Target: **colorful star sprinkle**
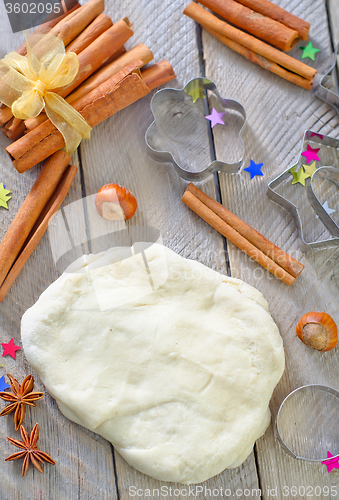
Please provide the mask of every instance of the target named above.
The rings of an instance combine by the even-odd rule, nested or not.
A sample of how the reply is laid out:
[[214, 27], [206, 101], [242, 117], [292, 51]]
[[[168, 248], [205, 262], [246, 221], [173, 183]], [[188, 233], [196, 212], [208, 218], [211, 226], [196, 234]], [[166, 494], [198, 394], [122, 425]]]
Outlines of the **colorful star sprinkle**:
[[192, 97], [193, 103], [194, 103], [200, 98], [204, 99], [205, 97], [204, 92], [203, 94], [203, 89], [199, 83], [200, 82], [192, 81], [185, 89], [185, 91], [188, 95]]
[[328, 458], [329, 459], [322, 462], [320, 462], [328, 467], [328, 473], [329, 473], [335, 468], [339, 469], [339, 461], [338, 457], [335, 458], [331, 460], [331, 459], [333, 456], [328, 450], [327, 454]]
[[14, 342], [13, 338], [12, 338], [9, 343], [1, 343], [1, 344], [4, 349], [2, 356], [10, 355], [14, 360], [15, 358], [15, 354], [17, 350], [21, 349], [21, 347], [14, 344]]
[[0, 392], [1, 392], [10, 387], [10, 385], [5, 382], [4, 374], [0, 379]]
[[305, 180], [311, 176], [305, 172], [303, 167], [301, 167], [296, 173], [296, 165], [289, 170], [289, 172], [293, 175], [293, 179], [292, 184], [300, 183], [301, 185], [305, 186]]
[[12, 192], [10, 190], [6, 190], [5, 187], [5, 186], [2, 182], [0, 185], [0, 207], [2, 207], [8, 210], [8, 206], [7, 203], [11, 198], [12, 197], [8, 195]]
[[303, 164], [302, 166], [310, 178], [316, 170], [316, 164], [314, 160], [311, 165], [305, 165]]
[[314, 149], [309, 145], [307, 145], [307, 150], [302, 153], [302, 156], [305, 156], [307, 163], [309, 163], [313, 160], [317, 161], [321, 161], [320, 160], [317, 153], [319, 152], [320, 148]]
[[251, 175], [251, 180], [256, 176], [263, 176], [265, 175], [261, 172], [261, 168], [262, 168], [264, 164], [263, 163], [257, 164], [251, 159], [250, 161], [250, 165], [249, 167], [244, 169], [244, 170], [249, 172]]
[[312, 42], [309, 42], [307, 46], [305, 47], [300, 46], [300, 48], [303, 52], [302, 56], [301, 57], [302, 59], [307, 58], [309, 58], [314, 61], [315, 59], [315, 54], [321, 51], [320, 50], [314, 47], [313, 48]]
[[322, 205], [327, 214], [330, 215], [335, 212], [336, 211], [328, 206], [328, 202], [326, 200], [323, 205]]
[[[328, 203], [326, 200], [322, 206], [325, 211], [328, 215], [332, 215], [330, 214], [335, 213], [335, 210], [329, 207]], [[319, 215], [316, 215], [315, 218], [319, 218]]]
[[225, 124], [222, 118], [225, 114], [225, 112], [217, 112], [215, 108], [212, 109], [212, 114], [210, 115], [205, 116], [206, 119], [211, 121], [211, 128], [215, 128], [213, 127], [218, 124], [225, 125]]
[[320, 138], [322, 141], [324, 137], [323, 135], [312, 132], [311, 135], [312, 138], [314, 136]]

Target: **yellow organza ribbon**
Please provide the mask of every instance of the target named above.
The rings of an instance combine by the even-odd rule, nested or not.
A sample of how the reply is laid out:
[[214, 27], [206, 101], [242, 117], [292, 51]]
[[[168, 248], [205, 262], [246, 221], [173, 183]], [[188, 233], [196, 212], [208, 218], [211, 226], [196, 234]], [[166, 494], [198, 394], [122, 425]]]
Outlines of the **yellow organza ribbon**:
[[36, 43], [32, 47], [25, 34], [27, 50], [27, 57], [22, 56], [15, 52], [8, 53], [0, 62], [0, 101], [12, 109], [13, 116], [23, 120], [38, 116], [44, 108], [48, 117], [61, 133], [64, 138], [66, 146], [66, 152], [70, 154], [76, 149], [83, 138], [89, 139], [91, 128], [80, 114], [61, 97], [50, 90], [66, 86], [73, 81], [79, 70], [79, 63], [77, 55], [71, 52], [66, 54], [63, 41], [53, 36], [48, 36], [43, 43]]

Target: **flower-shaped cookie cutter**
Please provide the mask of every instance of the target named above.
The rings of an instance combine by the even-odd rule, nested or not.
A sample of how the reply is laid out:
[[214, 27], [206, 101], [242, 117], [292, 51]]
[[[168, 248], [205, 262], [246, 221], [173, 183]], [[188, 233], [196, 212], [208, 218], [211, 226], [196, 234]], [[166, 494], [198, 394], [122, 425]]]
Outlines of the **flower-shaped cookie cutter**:
[[[246, 113], [244, 108], [238, 101], [222, 98], [213, 82], [205, 78], [195, 78], [187, 83], [185, 87], [181, 90], [169, 88], [162, 89], [153, 96], [151, 103], [151, 108], [154, 120], [147, 130], [145, 136], [148, 152], [153, 159], [160, 162], [172, 163], [177, 173], [186, 181], [199, 182], [205, 179], [214, 171], [220, 171], [228, 173], [237, 173], [241, 167], [244, 159], [244, 146], [241, 136], [246, 120]], [[241, 115], [243, 122], [239, 131], [239, 138], [241, 150], [241, 159], [233, 163], [228, 163], [217, 160], [212, 161], [205, 169], [198, 171], [190, 171], [182, 165], [188, 160], [206, 155], [205, 160], [210, 153], [210, 148], [208, 140], [208, 128], [210, 124], [205, 118], [202, 107], [196, 101], [200, 98], [205, 98], [207, 90], [212, 91], [220, 109], [226, 113], [230, 111]]]
[[[320, 219], [320, 220], [331, 236], [327, 239], [310, 241], [306, 237], [298, 207], [276, 191], [287, 179], [291, 178], [291, 167], [289, 167], [281, 174], [276, 178], [269, 182], [268, 187], [267, 196], [290, 212], [294, 218], [305, 250], [327, 248], [339, 245], [339, 227], [321, 203], [314, 189], [314, 181], [321, 179], [325, 179], [331, 182], [337, 188], [339, 194], [339, 168], [332, 166], [320, 166], [315, 170], [310, 179], [306, 180], [307, 197], [309, 202], [315, 213], [315, 217]], [[324, 146], [328, 146], [335, 149], [339, 152], [339, 140], [307, 130], [304, 135], [303, 144], [309, 140]], [[301, 151], [297, 165], [301, 162], [302, 149]]]

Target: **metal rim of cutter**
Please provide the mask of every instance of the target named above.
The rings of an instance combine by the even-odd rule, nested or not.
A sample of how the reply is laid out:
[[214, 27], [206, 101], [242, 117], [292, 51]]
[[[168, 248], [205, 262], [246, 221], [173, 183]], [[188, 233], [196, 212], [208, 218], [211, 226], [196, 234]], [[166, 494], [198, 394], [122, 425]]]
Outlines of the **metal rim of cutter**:
[[[274, 189], [287, 179], [291, 175], [290, 171], [292, 167], [289, 167], [277, 177], [268, 183], [268, 188], [267, 195], [270, 199], [284, 208], [292, 215], [295, 220], [304, 250], [315, 249], [320, 249], [332, 247], [339, 245], [339, 227], [324, 209], [315, 193], [313, 189], [313, 180], [314, 176], [321, 175], [325, 177], [325, 173], [339, 188], [339, 168], [324, 166], [318, 168], [311, 177], [310, 181], [306, 180], [307, 186], [307, 196], [315, 212], [319, 217], [321, 221], [333, 237], [326, 240], [310, 242], [306, 242], [304, 237], [302, 223], [298, 207], [278, 193]], [[307, 139], [322, 145], [329, 146], [339, 150], [339, 140], [322, 134], [322, 139], [318, 138], [319, 134], [310, 130], [304, 132], [303, 141], [303, 145]], [[297, 165], [301, 158], [302, 149], [297, 162]]]
[[[222, 98], [219, 93], [215, 84], [211, 80], [201, 77], [190, 80], [182, 89], [167, 88], [159, 90], [153, 97], [151, 101], [151, 109], [154, 119], [148, 128], [145, 135], [145, 141], [147, 146], [148, 152], [153, 159], [160, 162], [171, 163], [180, 177], [187, 181], [195, 182], [199, 182], [205, 179], [215, 171], [219, 171], [227, 173], [237, 173], [243, 164], [245, 150], [241, 135], [246, 122], [246, 112], [244, 108], [238, 101]], [[243, 117], [244, 121], [239, 132], [239, 137], [243, 153], [241, 159], [237, 162], [230, 164], [216, 160], [211, 162], [206, 169], [199, 172], [190, 172], [182, 168], [176, 161], [171, 153], [167, 151], [159, 151], [154, 149], [149, 143], [148, 137], [153, 129], [156, 125], [156, 115], [157, 101], [160, 100], [162, 102], [166, 97], [166, 93], [171, 92], [185, 93], [187, 96], [186, 89], [194, 84], [196, 81], [202, 90], [209, 90], [213, 91], [222, 107], [226, 110], [236, 111]]]
[[310, 182], [307, 187], [307, 195], [311, 205], [316, 213], [319, 217], [322, 222], [327, 229], [335, 238], [332, 239], [332, 241], [339, 240], [339, 228], [335, 221], [331, 218], [322, 205], [315, 193], [312, 186], [315, 176], [317, 176], [329, 179], [332, 182], [339, 188], [339, 169], [333, 167], [327, 166], [323, 166], [318, 168], [312, 175]]
[[322, 100], [334, 108], [339, 116], [339, 96], [334, 92], [330, 90], [323, 85], [325, 78], [329, 76], [337, 65], [337, 57], [339, 53], [339, 43], [338, 43], [335, 50], [333, 54], [333, 58], [331, 66], [328, 71], [324, 74], [316, 74], [314, 80], [313, 90], [315, 95]]
[[286, 453], [296, 459], [302, 460], [310, 462], [321, 462], [325, 461], [332, 460], [339, 457], [339, 453], [329, 459], [328, 457], [319, 459], [310, 459], [300, 456], [296, 455], [286, 444], [283, 439], [281, 435], [279, 425], [279, 421], [280, 413], [283, 407], [287, 400], [291, 397], [297, 392], [306, 388], [312, 387], [323, 391], [329, 393], [339, 399], [339, 392], [331, 387], [318, 384], [310, 384], [299, 387], [287, 395], [281, 404], [278, 411], [276, 419], [276, 425], [277, 437], [280, 444]]

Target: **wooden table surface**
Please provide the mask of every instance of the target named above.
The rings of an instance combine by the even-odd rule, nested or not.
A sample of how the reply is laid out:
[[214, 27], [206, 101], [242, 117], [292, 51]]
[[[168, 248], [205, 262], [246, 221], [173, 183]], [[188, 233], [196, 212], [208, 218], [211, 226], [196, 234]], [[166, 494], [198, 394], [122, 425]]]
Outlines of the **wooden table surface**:
[[[153, 50], [156, 62], [166, 57], [173, 65], [178, 78], [169, 85], [180, 89], [193, 77], [205, 75], [216, 83], [222, 96], [240, 101], [247, 111], [247, 123], [244, 135], [246, 167], [251, 159], [264, 163], [264, 176], [249, 180], [249, 174], [243, 171], [238, 174], [219, 174], [222, 203], [285, 250], [298, 257], [305, 266], [304, 272], [291, 289], [277, 280], [228, 243], [228, 267], [222, 238], [180, 202], [186, 184], [169, 166], [152, 161], [145, 148], [144, 134], [152, 119], [149, 105], [153, 93], [95, 128], [90, 142], [84, 141], [72, 158], [80, 169], [63, 206], [95, 193], [104, 183], [115, 182], [128, 187], [138, 197], [139, 209], [131, 225], [147, 225], [158, 229], [165, 245], [185, 257], [194, 259], [218, 271], [243, 279], [260, 290], [268, 300], [272, 316], [277, 323], [284, 341], [286, 356], [285, 372], [271, 399], [272, 421], [282, 400], [291, 390], [308, 383], [321, 383], [339, 389], [339, 350], [321, 354], [304, 346], [295, 335], [295, 325], [302, 314], [313, 310], [326, 311], [339, 321], [338, 262], [329, 259], [329, 250], [306, 254], [300, 250], [300, 241], [294, 220], [289, 214], [266, 197], [267, 183], [298, 159], [304, 130], [308, 129], [339, 137], [339, 119], [334, 110], [310, 93], [267, 72], [234, 53], [207, 33], [198, 31], [194, 23], [182, 13], [189, 0], [106, 0], [106, 11], [115, 21], [127, 15], [133, 23], [135, 34], [126, 47], [143, 41]], [[15, 451], [5, 438], [15, 434], [12, 418], [0, 418], [0, 500], [108, 500], [133, 498], [133, 486], [141, 490], [137, 498], [160, 498], [154, 489], [176, 485], [156, 481], [138, 472], [127, 464], [106, 440], [63, 417], [51, 396], [47, 393], [45, 399], [27, 413], [25, 423], [29, 430], [38, 421], [41, 429], [40, 445], [58, 462], [55, 467], [46, 465], [44, 475], [33, 469], [22, 479], [20, 461], [5, 463], [4, 458]], [[240, 467], [226, 471], [202, 484], [208, 489], [187, 497], [200, 499], [223, 498], [214, 490], [222, 488], [229, 498], [272, 499], [339, 498], [339, 469], [328, 474], [326, 466], [294, 460], [284, 453], [275, 439], [272, 424], [264, 436], [258, 440], [252, 453]], [[20, 320], [23, 313], [58, 276], [59, 271], [54, 264], [49, 239], [46, 233], [0, 307], [0, 342], [8, 342], [12, 336], [20, 346]], [[333, 37], [339, 40], [339, 13], [338, 0], [327, 6], [322, 0], [274, 0], [278, 5], [311, 22], [311, 40], [321, 51], [312, 64], [321, 71], [330, 66], [331, 46], [328, 26], [330, 14], [333, 27]], [[0, 209], [2, 238], [38, 174], [39, 166], [20, 176], [15, 170], [5, 152], [8, 140], [0, 133], [1, 179], [12, 192], [9, 211]], [[14, 360], [8, 356], [1, 359], [0, 376], [8, 371], [21, 380], [32, 371], [21, 349]], [[12, 35], [1, 3], [0, 57], [20, 45], [22, 34]], [[214, 133], [214, 149], [217, 159], [234, 153], [232, 145]], [[210, 176], [200, 187], [215, 197], [214, 178]], [[170, 494], [164, 490], [161, 498], [187, 498], [184, 491]], [[332, 494], [319, 493], [316, 487], [333, 486]], [[100, 243], [92, 242], [91, 251], [100, 251]], [[300, 49], [294, 48], [291, 54], [300, 58]], [[41, 381], [36, 377], [37, 390], [44, 389]]]

